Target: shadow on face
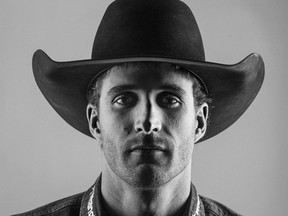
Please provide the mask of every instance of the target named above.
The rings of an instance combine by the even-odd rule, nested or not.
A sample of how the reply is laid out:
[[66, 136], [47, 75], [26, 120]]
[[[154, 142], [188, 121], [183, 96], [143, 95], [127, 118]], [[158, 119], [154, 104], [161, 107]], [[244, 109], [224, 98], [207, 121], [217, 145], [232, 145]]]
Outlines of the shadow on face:
[[[201, 107], [196, 109], [194, 105], [193, 88], [193, 82], [189, 77], [189, 75], [177, 72], [177, 67], [171, 64], [163, 63], [133, 63], [117, 66], [109, 70], [102, 81], [98, 107], [90, 103], [87, 108], [88, 119], [91, 133], [101, 144], [108, 165], [117, 175], [131, 183], [151, 185], [155, 183], [155, 179], [159, 179], [158, 185], [168, 181], [172, 177], [178, 175], [190, 162], [195, 140], [199, 139], [204, 135], [206, 127], [206, 116], [204, 111], [207, 107], [205, 104]], [[150, 177], [143, 183], [140, 177], [145, 173], [145, 177], [148, 171]]]

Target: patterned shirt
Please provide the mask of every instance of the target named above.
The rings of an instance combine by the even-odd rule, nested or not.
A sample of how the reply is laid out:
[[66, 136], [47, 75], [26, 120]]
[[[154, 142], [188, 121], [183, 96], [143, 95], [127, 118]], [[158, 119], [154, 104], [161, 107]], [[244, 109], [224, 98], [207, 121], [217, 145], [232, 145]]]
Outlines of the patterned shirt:
[[[103, 199], [101, 193], [101, 174], [94, 184], [85, 192], [68, 197], [51, 203], [28, 212], [19, 214], [13, 216], [108, 216], [108, 215], [103, 204]], [[197, 194], [195, 186], [191, 182], [191, 189], [189, 197], [185, 205], [186, 205], [185, 210], [183, 216], [241, 216], [222, 204], [213, 200]]]

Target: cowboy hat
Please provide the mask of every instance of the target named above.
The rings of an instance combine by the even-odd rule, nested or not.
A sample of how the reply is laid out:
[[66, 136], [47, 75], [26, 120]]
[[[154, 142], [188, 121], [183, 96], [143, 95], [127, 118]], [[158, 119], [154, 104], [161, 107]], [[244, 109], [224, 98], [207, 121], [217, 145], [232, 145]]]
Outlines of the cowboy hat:
[[253, 53], [237, 64], [231, 65], [220, 64], [205, 61], [204, 50], [201, 36], [195, 19], [189, 7], [179, 0], [115, 0], [106, 10], [96, 34], [92, 51], [92, 59], [86, 60], [63, 62], [56, 62], [52, 60], [41, 49], [35, 52], [33, 58], [33, 70], [36, 81], [41, 91], [49, 103], [64, 120], [76, 129], [91, 137], [86, 117], [86, 111], [87, 101], [86, 97], [88, 85], [93, 78], [112, 67], [122, 63], [143, 61], [171, 63], [183, 67], [195, 75], [204, 85], [209, 96], [212, 100], [208, 127], [206, 133], [200, 142], [210, 138], [223, 131], [235, 122], [245, 111], [253, 101], [261, 87], [264, 77], [264, 64], [260, 55]]

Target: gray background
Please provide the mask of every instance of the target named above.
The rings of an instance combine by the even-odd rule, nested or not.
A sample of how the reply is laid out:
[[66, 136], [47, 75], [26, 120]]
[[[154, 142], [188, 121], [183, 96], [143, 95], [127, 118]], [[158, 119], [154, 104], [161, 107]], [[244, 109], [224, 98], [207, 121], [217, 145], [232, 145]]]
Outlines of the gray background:
[[[84, 191], [93, 183], [101, 170], [101, 154], [100, 149], [93, 140], [83, 135], [64, 122], [48, 104], [37, 87], [32, 74], [31, 61], [33, 53], [38, 48], [45, 50], [52, 58], [58, 61], [89, 59], [96, 30], [103, 14], [110, 1], [89, 0], [85, 1], [67, 0], [29, 0], [25, 1], [2, 0], [0, 4], [0, 62], [1, 66], [0, 93], [1, 105], [0, 120], [0, 146], [0, 203], [1, 215], [23, 212], [63, 197]], [[193, 181], [199, 193], [219, 201], [244, 215], [288, 215], [287, 204], [288, 197], [287, 188], [288, 178], [287, 174], [288, 150], [285, 138], [287, 119], [287, 84], [288, 51], [287, 44], [288, 32], [287, 23], [288, 17], [286, 0], [208, 0], [196, 1], [186, 1], [192, 9], [200, 27], [205, 47], [207, 61], [229, 64], [237, 63], [252, 52], [260, 53], [265, 60], [266, 74], [264, 84], [257, 98], [242, 117], [233, 126], [214, 138], [196, 146], [193, 157]]]

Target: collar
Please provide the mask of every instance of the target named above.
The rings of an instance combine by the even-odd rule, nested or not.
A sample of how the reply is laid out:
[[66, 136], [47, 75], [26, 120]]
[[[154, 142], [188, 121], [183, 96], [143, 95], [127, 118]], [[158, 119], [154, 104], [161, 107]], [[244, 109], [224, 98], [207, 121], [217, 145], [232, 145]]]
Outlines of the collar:
[[[101, 192], [101, 173], [100, 175], [96, 181], [85, 193], [82, 199], [80, 211], [80, 216], [106, 216], [108, 215], [104, 209], [103, 200]], [[203, 205], [197, 193], [195, 186], [191, 183], [191, 189], [190, 194], [187, 201], [186, 202], [186, 208], [184, 212], [183, 216], [204, 216], [203, 212]]]

